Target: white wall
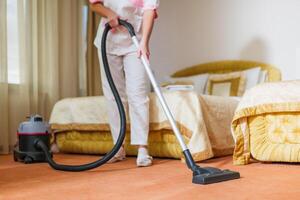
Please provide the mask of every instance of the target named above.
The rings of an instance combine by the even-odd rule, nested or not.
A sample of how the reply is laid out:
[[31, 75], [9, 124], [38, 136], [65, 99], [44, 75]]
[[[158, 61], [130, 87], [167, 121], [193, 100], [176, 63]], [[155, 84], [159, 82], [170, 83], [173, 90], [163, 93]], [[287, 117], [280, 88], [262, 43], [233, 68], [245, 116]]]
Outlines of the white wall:
[[283, 75], [283, 79], [300, 79], [300, 0], [184, 0], [161, 0], [161, 5], [159, 11], [159, 18], [157, 21], [152, 40], [152, 64], [159, 78], [172, 73], [179, 69], [195, 64], [203, 63], [209, 61], [228, 59], [242, 59], [262, 61], [276, 65], [282, 70]]

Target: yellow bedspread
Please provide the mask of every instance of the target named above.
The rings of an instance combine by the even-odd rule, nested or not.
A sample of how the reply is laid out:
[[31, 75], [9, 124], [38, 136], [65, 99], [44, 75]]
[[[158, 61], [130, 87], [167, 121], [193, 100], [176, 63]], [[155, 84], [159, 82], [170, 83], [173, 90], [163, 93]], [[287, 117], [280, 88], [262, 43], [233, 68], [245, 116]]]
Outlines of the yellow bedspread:
[[235, 141], [234, 160], [234, 164], [239, 165], [248, 164], [251, 157], [261, 161], [300, 162], [300, 81], [286, 81], [284, 82], [266, 83], [255, 87], [245, 93], [236, 111], [232, 124], [232, 131]]
[[[176, 92], [165, 92], [164, 95], [178, 125], [193, 156], [196, 161], [204, 160], [212, 157], [216, 155], [223, 155], [232, 153], [234, 144], [230, 131], [230, 123], [238, 102], [235, 98], [226, 98], [227, 100], [221, 97], [199, 96], [195, 93], [191, 91], [178, 91]], [[80, 98], [73, 98], [61, 100], [54, 106], [50, 120], [51, 127], [55, 134], [67, 131], [84, 131], [88, 132], [95, 131], [109, 131], [107, 115], [108, 110], [106, 106], [104, 97], [84, 97]], [[154, 134], [153, 132], [161, 130], [172, 130], [155, 94], [150, 94], [150, 134]], [[156, 134], [156, 137], [163, 137]], [[205, 123], [210, 124], [208, 127]]]

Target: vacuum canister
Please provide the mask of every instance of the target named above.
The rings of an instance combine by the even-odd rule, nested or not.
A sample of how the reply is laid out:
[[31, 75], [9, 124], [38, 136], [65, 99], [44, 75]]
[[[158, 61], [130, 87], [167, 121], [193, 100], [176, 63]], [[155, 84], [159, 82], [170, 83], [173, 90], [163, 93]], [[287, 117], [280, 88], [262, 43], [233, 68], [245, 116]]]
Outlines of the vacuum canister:
[[50, 131], [49, 124], [45, 122], [44, 122], [42, 117], [38, 115], [33, 115], [35, 116], [30, 116], [28, 121], [24, 122], [22, 122], [19, 126], [18, 133], [17, 131], [18, 139], [18, 144], [14, 151], [14, 160], [17, 161], [22, 161], [27, 164], [27, 163], [40, 162], [44, 162], [46, 161], [46, 157], [43, 152], [43, 151], [38, 149], [35, 147], [35, 143], [37, 139], [42, 140], [49, 148], [50, 146]]

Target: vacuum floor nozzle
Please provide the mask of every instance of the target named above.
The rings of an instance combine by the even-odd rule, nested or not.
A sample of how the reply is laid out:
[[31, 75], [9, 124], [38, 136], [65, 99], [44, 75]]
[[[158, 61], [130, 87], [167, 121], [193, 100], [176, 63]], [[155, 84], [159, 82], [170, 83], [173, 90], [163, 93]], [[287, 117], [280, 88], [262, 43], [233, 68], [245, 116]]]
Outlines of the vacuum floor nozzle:
[[240, 178], [240, 173], [238, 172], [227, 170], [221, 170], [216, 168], [208, 167], [206, 168], [200, 168], [194, 171], [193, 175], [193, 179], [192, 182], [196, 184], [201, 184], [205, 185], [206, 184], [210, 184], [220, 182], [227, 181]]

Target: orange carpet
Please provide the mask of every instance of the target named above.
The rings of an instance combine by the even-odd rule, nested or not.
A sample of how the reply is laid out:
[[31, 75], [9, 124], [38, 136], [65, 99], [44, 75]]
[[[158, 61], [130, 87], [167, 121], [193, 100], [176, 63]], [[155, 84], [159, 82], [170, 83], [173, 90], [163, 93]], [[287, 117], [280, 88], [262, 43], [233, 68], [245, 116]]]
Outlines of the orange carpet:
[[[114, 164], [108, 164], [91, 171], [76, 173], [56, 171], [51, 169], [47, 164], [37, 164], [27, 165], [14, 162], [11, 156], [0, 156], [0, 200], [36, 199], [43, 200], [60, 200], [127, 199], [200, 199], [204, 200], [217, 199], [231, 200], [238, 199], [300, 199], [300, 166], [295, 164], [266, 164], [256, 163], [246, 166], [232, 166], [231, 157], [213, 159], [202, 163], [203, 166], [211, 166], [236, 170], [241, 173], [242, 179], [204, 186], [191, 184], [192, 177], [190, 171], [186, 168], [184, 164], [177, 160], [167, 160], [155, 159], [153, 167], [143, 168], [136, 168], [134, 158], [129, 158], [125, 161]], [[54, 160], [69, 164], [89, 162], [95, 160], [96, 156], [60, 155], [56, 155]]]

